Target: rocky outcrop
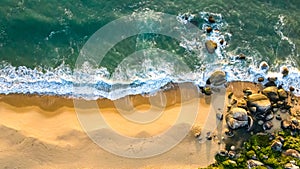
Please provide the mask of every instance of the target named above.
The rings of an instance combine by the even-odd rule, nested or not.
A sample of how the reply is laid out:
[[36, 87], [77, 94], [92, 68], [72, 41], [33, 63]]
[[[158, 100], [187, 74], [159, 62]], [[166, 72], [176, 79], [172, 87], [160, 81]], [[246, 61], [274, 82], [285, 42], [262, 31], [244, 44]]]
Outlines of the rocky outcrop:
[[278, 88], [275, 86], [270, 86], [268, 87], [267, 87], [262, 91], [264, 95], [266, 95], [270, 100], [275, 101], [279, 100], [278, 92]]
[[232, 108], [228, 114], [226, 116], [226, 122], [229, 128], [234, 129], [236, 129], [242, 127], [247, 126], [249, 122], [248, 119], [247, 111], [245, 109], [239, 108]]
[[248, 107], [255, 107], [256, 112], [254, 113], [264, 113], [271, 109], [271, 103], [267, 96], [266, 96], [262, 94], [252, 94], [247, 97], [248, 103]]
[[212, 74], [209, 79], [208, 79], [211, 85], [216, 86], [220, 86], [225, 84], [226, 82], [226, 76], [225, 72], [221, 71], [216, 71], [213, 73]]

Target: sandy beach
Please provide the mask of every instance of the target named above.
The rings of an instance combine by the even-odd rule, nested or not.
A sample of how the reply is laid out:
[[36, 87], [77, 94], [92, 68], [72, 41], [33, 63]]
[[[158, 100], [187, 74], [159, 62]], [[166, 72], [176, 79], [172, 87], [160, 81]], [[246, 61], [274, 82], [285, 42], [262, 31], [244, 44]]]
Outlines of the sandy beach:
[[[206, 141], [201, 143], [195, 138], [193, 132], [189, 133], [181, 142], [169, 151], [160, 155], [144, 159], [133, 159], [117, 156], [106, 151], [101, 148], [90, 139], [84, 131], [81, 126], [74, 108], [73, 99], [51, 96], [23, 95], [2, 95], [0, 98], [0, 121], [1, 127], [0, 142], [1, 146], [0, 157], [0, 167], [3, 168], [105, 168], [196, 168], [206, 166], [214, 161], [214, 155], [220, 148], [216, 141]], [[131, 122], [120, 115], [120, 111], [126, 112], [130, 113], [129, 109], [121, 105], [116, 106], [112, 101], [105, 99], [101, 99], [97, 100], [100, 111], [113, 130], [125, 135], [132, 137], [151, 137], [162, 133], [175, 123], [179, 113], [185, 105], [185, 111], [190, 107], [199, 112], [194, 124], [200, 125], [205, 128], [206, 118], [215, 111], [211, 106], [211, 99], [220, 95], [205, 96], [192, 89], [188, 85], [180, 90], [187, 90], [181, 93], [193, 93], [192, 96], [188, 96], [180, 97], [179, 89], [175, 87], [164, 92], [160, 92], [153, 96], [129, 96], [125, 98], [125, 103], [130, 101], [135, 109], [143, 113], [153, 114], [160, 113], [158, 117], [149, 123], [143, 125]], [[164, 94], [165, 100], [165, 106], [160, 105], [161, 101], [157, 98]], [[206, 125], [206, 130], [212, 130], [217, 126], [210, 125]], [[223, 109], [224, 105], [220, 102], [219, 109]], [[88, 108], [84, 110], [88, 112], [92, 110]], [[195, 109], [195, 103], [199, 103]], [[125, 110], [119, 110], [120, 106]], [[188, 115], [189, 112], [182, 112]]]
[[[243, 95], [242, 89], [247, 87], [254, 91], [258, 91], [260, 86], [252, 83], [240, 82], [235, 82], [228, 85], [226, 90], [221, 88], [213, 90], [212, 96], [207, 96], [197, 91], [188, 84], [181, 88], [175, 86], [168, 90], [159, 92], [155, 95], [151, 96], [143, 95], [129, 96], [125, 98], [117, 104], [107, 99], [101, 99], [97, 100], [99, 107], [101, 113], [112, 130], [129, 137], [144, 138], [149, 138], [160, 134], [172, 126], [181, 125], [176, 123], [180, 113], [189, 116], [190, 110], [195, 110], [195, 103], [197, 103], [196, 111], [198, 113], [193, 125], [201, 126], [202, 130], [201, 136], [202, 140], [196, 139], [193, 132], [189, 132], [181, 142], [169, 151], [153, 157], [137, 159], [118, 156], [104, 150], [91, 140], [85, 132], [80, 123], [72, 99], [53, 96], [21, 95], [1, 95], [0, 98], [0, 168], [195, 168], [204, 167], [214, 162], [214, 156], [224, 145], [221, 140], [222, 130], [224, 123], [220, 123], [216, 118], [216, 112], [223, 112], [227, 102], [226, 92], [233, 92], [235, 97], [239, 97]], [[152, 114], [155, 115], [160, 114], [155, 119], [148, 123], [140, 124], [131, 121], [123, 117], [120, 112], [131, 114], [132, 110], [124, 105], [124, 109], [120, 110], [120, 103], [128, 103], [129, 101], [137, 112], [148, 113], [147, 117]], [[208, 141], [205, 137], [207, 132], [215, 133], [213, 139]], [[158, 101], [162, 94], [165, 98], [164, 101], [165, 106], [160, 105], [162, 101]], [[115, 146], [120, 149], [126, 151], [126, 147], [121, 147], [122, 144]], [[93, 108], [84, 108], [87, 113], [91, 112]], [[181, 97], [182, 93], [194, 93]], [[104, 134], [100, 137], [110, 137]], [[170, 137], [167, 141], [172, 141], [172, 137]], [[133, 148], [138, 145], [129, 145]]]

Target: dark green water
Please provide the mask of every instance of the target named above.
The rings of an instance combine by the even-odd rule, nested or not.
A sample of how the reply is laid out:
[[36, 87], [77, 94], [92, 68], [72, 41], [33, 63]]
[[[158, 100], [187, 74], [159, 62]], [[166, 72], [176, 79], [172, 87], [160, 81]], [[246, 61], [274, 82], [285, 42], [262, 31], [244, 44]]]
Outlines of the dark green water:
[[[300, 1], [296, 0], [283, 1], [281, 0], [271, 0], [267, 1], [259, 0], [248, 1], [244, 0], [240, 1], [229, 0], [229, 1], [214, 0], [192, 1], [135, 1], [131, 2], [125, 1], [112, 1], [78, 0], [74, 1], [62, 0], [43, 1], [33, 0], [29, 1], [7, 0], [0, 1], [0, 59], [16, 66], [22, 65], [33, 68], [37, 66], [48, 67], [56, 67], [64, 62], [70, 66], [74, 65], [79, 51], [83, 45], [92, 34], [107, 23], [123, 16], [129, 15], [136, 11], [142, 11], [147, 8], [157, 12], [162, 12], [175, 15], [186, 12], [197, 13], [203, 11], [222, 14], [228, 24], [227, 31], [233, 34], [232, 38], [229, 43], [230, 45], [226, 50], [252, 55], [257, 54], [261, 59], [271, 63], [277, 60], [285, 60], [290, 54], [298, 65], [300, 62], [300, 58], [298, 57], [300, 41]], [[284, 25], [281, 31], [286, 36], [297, 46], [294, 52], [292, 48], [288, 41], [282, 41], [280, 36], [275, 32], [274, 27], [278, 21], [278, 15], [284, 16]], [[127, 40], [134, 47], [133, 41]], [[118, 58], [114, 57], [108, 60], [114, 59], [118, 60]]]
[[[239, 72], [245, 72], [248, 66], [258, 66], [261, 61], [266, 61], [270, 66], [271, 71], [279, 71], [279, 66], [288, 65], [292, 68], [299, 68], [300, 64], [299, 50], [300, 42], [300, 0], [226, 0], [190, 0], [172, 1], [168, 0], [140, 1], [135, 0], [131, 2], [123, 0], [114, 1], [92, 0], [53, 0], [49, 1], [33, 0], [0, 0], [0, 46], [1, 74], [4, 79], [2, 87], [4, 92], [9, 86], [10, 92], [25, 92], [22, 87], [16, 85], [16, 79], [9, 77], [10, 71], [6, 71], [8, 65], [12, 71], [21, 65], [31, 70], [35, 68], [46, 70], [52, 70], [62, 65], [72, 69], [74, 66], [80, 50], [91, 36], [99, 29], [105, 25], [121, 17], [131, 15], [135, 13], [148, 11], [166, 13], [176, 16], [187, 12], [199, 16], [199, 12], [206, 12], [213, 15], [222, 15], [223, 26], [220, 31], [224, 34], [232, 34], [226, 38], [228, 44], [223, 53], [223, 58], [229, 58], [234, 55], [245, 54], [248, 59], [247, 64], [239, 63], [233, 68], [222, 68], [229, 73], [233, 71], [234, 78], [229, 74], [229, 80], [247, 80], [248, 75], [238, 76]], [[183, 62], [187, 64], [191, 70], [199, 74], [215, 61], [203, 61], [202, 58], [211, 56], [200, 56], [181, 47], [179, 42], [169, 37], [151, 34], [135, 35], [124, 40], [109, 51], [100, 66], [105, 67], [111, 74], [124, 58], [134, 52], [149, 47], [163, 49], [177, 54]], [[300, 86], [299, 74], [297, 73], [287, 80], [286, 88], [290, 85]], [[205, 21], [198, 17], [199, 30]], [[50, 88], [55, 93], [58, 88]], [[199, 78], [201, 74], [192, 80]], [[18, 82], [25, 79], [17, 79]], [[46, 87], [37, 85], [41, 88]], [[60, 78], [67, 81], [66, 78]]]

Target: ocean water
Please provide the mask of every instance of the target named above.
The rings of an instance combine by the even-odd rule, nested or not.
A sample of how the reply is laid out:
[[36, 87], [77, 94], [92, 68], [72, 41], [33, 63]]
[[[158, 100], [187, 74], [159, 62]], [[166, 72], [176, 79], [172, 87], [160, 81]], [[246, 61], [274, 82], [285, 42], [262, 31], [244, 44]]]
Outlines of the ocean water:
[[[62, 96], [79, 97], [87, 99], [96, 99], [100, 97], [115, 99], [132, 94], [148, 94], [154, 93], [169, 83], [192, 82], [202, 87], [213, 71], [222, 70], [226, 72], [227, 81], [251, 81], [256, 82], [258, 77], [265, 77], [278, 76], [277, 84], [287, 89], [292, 86], [300, 90], [300, 58], [299, 54], [300, 38], [300, 0], [264, 0], [242, 1], [230, 0], [226, 1], [216, 0], [210, 0], [196, 1], [192, 0], [174, 1], [134, 1], [130, 2], [123, 0], [118, 1], [80, 0], [75, 1], [61, 0], [44, 1], [36, 0], [0, 0], [0, 94], [16, 93], [56, 95]], [[122, 17], [140, 14], [160, 21], [160, 16], [165, 13], [172, 15], [176, 21], [184, 27], [188, 27], [187, 22], [192, 21], [199, 29], [194, 39], [177, 39], [159, 34], [147, 33], [138, 34], [125, 39], [111, 48], [102, 61], [96, 66], [87, 61], [80, 67], [76, 67], [76, 62], [81, 50], [95, 32], [111, 22]], [[218, 47], [214, 55], [206, 52], [203, 45], [206, 40], [212, 40], [218, 42]], [[155, 25], [151, 19], [145, 20], [139, 29], [152, 29], [151, 25]], [[286, 66], [289, 70], [289, 75], [283, 78], [280, 72]], [[216, 30], [209, 34], [205, 33], [206, 26], [212, 26]], [[207, 21], [211, 14], [215, 19], [217, 23], [211, 24]], [[268, 69], [261, 69], [260, 64], [264, 61], [268, 63]], [[246, 55], [246, 60], [236, 59], [241, 54]], [[85, 77], [86, 81], [78, 81], [78, 77]], [[80, 87], [75, 93], [73, 86]], [[218, 40], [225, 39], [222, 46]]]

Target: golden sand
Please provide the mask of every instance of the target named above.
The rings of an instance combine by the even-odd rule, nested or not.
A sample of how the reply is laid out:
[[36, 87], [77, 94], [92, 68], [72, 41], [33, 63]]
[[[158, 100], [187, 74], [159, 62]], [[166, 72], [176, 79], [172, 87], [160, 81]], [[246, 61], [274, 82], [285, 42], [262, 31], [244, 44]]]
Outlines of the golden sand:
[[[142, 159], [133, 159], [117, 156], [104, 150], [94, 143], [85, 133], [77, 117], [76, 110], [73, 103], [73, 99], [53, 96], [23, 95], [17, 95], [0, 95], [0, 168], [101, 168], [196, 168], [206, 166], [214, 162], [214, 154], [223, 146], [217, 144], [217, 140], [206, 141], [200, 144], [191, 131], [181, 142], [168, 152], [150, 158]], [[195, 102], [198, 104], [196, 110], [198, 114], [194, 124], [201, 126], [203, 133], [216, 131], [218, 126], [216, 115], [216, 111], [222, 111], [226, 105], [225, 94], [225, 90], [214, 91], [213, 96], [204, 96], [188, 85], [185, 88], [181, 88], [181, 94], [179, 89], [175, 87], [166, 91], [160, 92], [153, 96], [146, 96], [138, 95], [125, 97], [117, 103], [107, 99], [98, 99], [99, 110], [112, 129], [124, 135], [132, 137], [151, 137], [162, 133], [175, 124], [181, 112], [189, 115], [189, 110], [194, 110]], [[242, 95], [242, 88], [249, 87], [259, 91], [259, 86], [251, 83], [234, 83], [227, 86], [227, 91], [233, 91], [235, 95]], [[144, 114], [148, 117], [152, 117], [148, 123], [140, 124], [125, 118], [120, 112], [130, 117], [131, 113], [139, 111], [141, 118]], [[131, 103], [135, 109], [133, 112], [125, 103]], [[182, 97], [183, 93], [194, 93], [190, 95]], [[85, 111], [88, 113], [92, 110], [88, 107]]]

